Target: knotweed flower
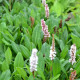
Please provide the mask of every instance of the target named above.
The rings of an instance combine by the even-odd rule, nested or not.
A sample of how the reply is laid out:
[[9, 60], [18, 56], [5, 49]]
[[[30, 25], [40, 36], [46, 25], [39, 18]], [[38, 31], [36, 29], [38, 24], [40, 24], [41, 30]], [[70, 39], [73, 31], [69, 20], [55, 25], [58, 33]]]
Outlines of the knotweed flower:
[[43, 18], [41, 21], [42, 30], [44, 33], [45, 23], [44, 19]]
[[42, 30], [44, 34], [44, 38], [46, 38], [50, 37], [50, 33], [48, 31], [48, 27], [45, 23], [44, 19], [43, 18], [41, 21]]
[[46, 3], [46, 0], [42, 0], [42, 3], [45, 7]]
[[53, 36], [52, 45], [50, 49], [50, 56], [49, 56], [51, 59], [52, 61], [56, 56], [55, 45], [54, 34]]
[[71, 47], [70, 52], [70, 57], [69, 62], [73, 63], [71, 64], [73, 65], [76, 61], [75, 62], [76, 54], [76, 47], [74, 43]]
[[73, 71], [72, 73], [71, 71], [70, 80], [74, 80], [76, 76], [76, 71]]
[[36, 49], [32, 49], [32, 53], [30, 59], [30, 71], [32, 72], [37, 71], [38, 58], [36, 54], [38, 50]]
[[47, 17], [48, 19], [49, 15], [49, 8], [47, 3], [45, 6], [45, 17]]

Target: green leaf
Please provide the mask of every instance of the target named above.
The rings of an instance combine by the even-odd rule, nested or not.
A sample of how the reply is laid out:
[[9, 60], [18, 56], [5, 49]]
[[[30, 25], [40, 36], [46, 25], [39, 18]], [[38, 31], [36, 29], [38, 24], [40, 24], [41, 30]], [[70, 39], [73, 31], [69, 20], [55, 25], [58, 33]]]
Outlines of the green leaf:
[[68, 76], [66, 71], [64, 67], [65, 66], [61, 66], [61, 69], [62, 71], [66, 76], [68, 79]]
[[2, 35], [4, 39], [10, 42], [11, 40], [6, 34], [2, 32]]
[[12, 41], [11, 45], [13, 50], [14, 50], [16, 54], [19, 52], [21, 52], [19, 45]]
[[64, 48], [64, 44], [63, 40], [60, 40], [59, 43], [61, 50], [65, 49]]
[[[11, 14], [10, 13], [6, 13], [6, 18], [8, 22], [12, 25], [13, 25], [13, 18]], [[10, 33], [10, 35], [11, 35], [11, 34]]]
[[80, 80], [80, 78], [76, 79], [74, 80]]
[[30, 75], [32, 75], [32, 71], [31, 73], [30, 68], [26, 63], [26, 67]]
[[38, 43], [38, 47], [40, 51], [41, 50], [42, 44], [41, 38]]
[[68, 76], [66, 71], [63, 65], [61, 65], [61, 69], [64, 74], [65, 74], [67, 78], [68, 80]]
[[39, 51], [38, 58], [38, 66], [44, 73], [44, 66], [45, 64], [43, 54], [40, 52]]
[[9, 31], [5, 31], [6, 35], [13, 41], [14, 41], [14, 38]]
[[14, 63], [14, 70], [18, 67], [19, 67], [23, 68], [24, 64], [24, 62], [22, 54], [19, 52], [16, 57]]
[[58, 36], [55, 35], [54, 37], [58, 44], [59, 44], [61, 51], [63, 50], [65, 45], [64, 44], [63, 40], [60, 40]]
[[37, 71], [40, 76], [41, 76], [42, 80], [45, 80], [45, 77], [41, 69], [40, 70], [39, 66]]
[[71, 34], [73, 44], [76, 44], [77, 48], [80, 48], [80, 38], [73, 34]]
[[61, 71], [61, 67], [60, 62], [58, 58], [55, 58], [53, 64], [53, 73], [54, 77], [58, 75], [58, 73], [59, 75]]
[[55, 80], [59, 78], [60, 74], [58, 74], [58, 75], [51, 79], [51, 80]]
[[41, 39], [41, 29], [40, 25], [37, 25], [34, 29], [32, 35], [32, 41], [33, 41], [35, 45], [37, 45]]
[[80, 58], [79, 58], [74, 66], [77, 74], [80, 73], [80, 69], [79, 71], [80, 67]]
[[6, 30], [7, 28], [6, 23], [4, 22], [3, 21], [0, 25], [3, 32], [5, 28]]
[[26, 80], [27, 75], [24, 69], [19, 67], [18, 66], [17, 70], [20, 75], [21, 75], [24, 80]]
[[13, 9], [14, 13], [18, 13], [19, 12], [21, 7], [19, 2], [16, 2], [16, 0], [13, 6]]
[[17, 74], [14, 76], [15, 80], [22, 80], [21, 75]]
[[[54, 17], [52, 14], [49, 18], [49, 19], [46, 20], [46, 24], [48, 25], [48, 29], [50, 33], [53, 33], [53, 29], [56, 25], [58, 28], [59, 24], [59, 19]], [[53, 22], [54, 22], [54, 23], [53, 24]]]
[[61, 54], [61, 58], [65, 58], [68, 52], [68, 46], [66, 45], [62, 51]]
[[62, 13], [64, 9], [60, 3], [59, 4], [58, 0], [56, 0], [54, 3], [54, 10], [57, 14], [57, 16], [60, 16]]
[[41, 53], [45, 55], [45, 57], [49, 58], [50, 50], [50, 46], [46, 43], [45, 42], [42, 46], [41, 51]]
[[0, 0], [0, 4], [2, 1], [3, 0]]
[[0, 80], [10, 80], [10, 70], [7, 70], [0, 75]]
[[54, 37], [55, 39], [58, 43], [59, 45], [60, 40], [58, 36], [55, 35]]
[[76, 53], [77, 55], [80, 54], [80, 49], [78, 49]]
[[[70, 62], [67, 60], [65, 62], [65, 59], [62, 59], [60, 60], [61, 64], [61, 69], [62, 71], [66, 76], [68, 80], [68, 76], [66, 71], [64, 67]], [[61, 61], [62, 61], [62, 62], [61, 63]], [[63, 63], [63, 61], [64, 61], [64, 62]]]
[[9, 46], [11, 44], [3, 38], [2, 40], [4, 44]]
[[62, 66], [64, 66], [69, 63], [69, 60], [65, 60], [63, 64], [62, 62]]
[[18, 27], [21, 23], [21, 18], [20, 20], [21, 16], [22, 15], [16, 15], [18, 16], [14, 16], [14, 22], [16, 27], [18, 28]]
[[24, 42], [26, 47], [30, 50], [31, 48], [31, 43], [29, 39], [25, 34], [24, 36]]
[[[62, 39], [64, 41], [65, 45], [68, 40], [68, 31], [65, 25], [63, 28]], [[66, 35], [66, 36], [65, 37], [65, 35]]]
[[29, 80], [34, 80], [33, 75], [30, 75], [28, 79]]
[[29, 58], [30, 56], [30, 52], [29, 51], [25, 46], [21, 45], [20, 46], [21, 51], [22, 55], [26, 58]]
[[41, 4], [41, 0], [32, 0], [33, 3], [38, 6]]
[[36, 48], [35, 44], [32, 42], [31, 43], [31, 50], [34, 48]]
[[2, 64], [2, 71], [5, 71], [9, 69], [9, 66], [7, 62], [6, 61], [5, 59]]
[[5, 53], [5, 57], [8, 64], [10, 64], [12, 59], [12, 53], [9, 47], [8, 47]]
[[7, 9], [8, 9], [9, 5], [9, 2], [6, 0], [4, 0], [4, 4]]

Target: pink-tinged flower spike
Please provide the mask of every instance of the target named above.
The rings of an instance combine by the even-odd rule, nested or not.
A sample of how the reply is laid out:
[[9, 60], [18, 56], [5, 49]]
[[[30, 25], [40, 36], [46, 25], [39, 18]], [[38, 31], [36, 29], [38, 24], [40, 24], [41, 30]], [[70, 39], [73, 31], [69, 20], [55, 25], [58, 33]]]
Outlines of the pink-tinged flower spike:
[[73, 65], [76, 61], [75, 62], [76, 54], [76, 47], [74, 43], [71, 47], [70, 52], [70, 57], [69, 62], [73, 63], [71, 64]]
[[[37, 70], [38, 58], [36, 54], [38, 50], [34, 48], [33, 50], [32, 48], [32, 53], [30, 59], [30, 71], [34, 73], [34, 71], [38, 71]], [[34, 76], [34, 75], [33, 74], [33, 76]]]
[[71, 74], [69, 80], [75, 80], [76, 75], [76, 71], [75, 71], [71, 72]]
[[49, 15], [49, 8], [47, 3], [45, 6], [45, 17], [47, 17], [48, 19]]
[[52, 59], [51, 60], [55, 59], [56, 55], [55, 45], [54, 34], [51, 36], [53, 36], [52, 45], [50, 49], [50, 56], [48, 56]]
[[43, 18], [41, 21], [42, 30], [44, 33], [45, 23], [44, 19]]
[[42, 30], [44, 34], [44, 40], [43, 41], [45, 42], [47, 38], [51, 37], [50, 36], [50, 33], [48, 31], [48, 27], [45, 23], [44, 19], [42, 19], [41, 22]]
[[42, 3], [45, 7], [46, 3], [46, 0], [42, 0]]

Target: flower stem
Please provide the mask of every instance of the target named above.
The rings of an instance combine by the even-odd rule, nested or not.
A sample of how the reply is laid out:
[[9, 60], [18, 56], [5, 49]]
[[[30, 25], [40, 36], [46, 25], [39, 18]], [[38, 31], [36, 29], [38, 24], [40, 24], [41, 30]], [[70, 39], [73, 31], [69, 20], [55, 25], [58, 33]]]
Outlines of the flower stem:
[[34, 70], [32, 73], [35, 80]]
[[10, 7], [9, 8], [11, 12], [11, 0], [9, 0]]
[[46, 37], [43, 38], [43, 43], [46, 42]]
[[50, 75], [51, 73], [50, 77], [54, 76], [53, 75], [53, 59], [51, 64], [50, 71]]

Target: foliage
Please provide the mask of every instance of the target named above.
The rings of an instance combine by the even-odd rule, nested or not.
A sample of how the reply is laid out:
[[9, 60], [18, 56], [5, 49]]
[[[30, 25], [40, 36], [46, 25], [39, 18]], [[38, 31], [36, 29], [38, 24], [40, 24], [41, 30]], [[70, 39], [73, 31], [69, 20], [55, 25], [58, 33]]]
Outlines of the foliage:
[[[39, 59], [38, 62], [38, 69], [36, 73], [35, 71], [35, 80], [69, 80], [70, 73], [71, 73], [70, 69], [72, 66], [70, 62], [69, 64], [69, 57], [70, 59], [69, 53], [70, 47], [73, 43], [74, 44], [77, 46], [76, 58], [76, 62], [73, 66], [74, 70], [76, 70], [77, 73], [76, 80], [79, 80], [80, 78], [80, 36], [80, 0], [47, 0], [46, 2], [49, 6], [50, 12], [49, 10], [49, 15], [50, 13], [48, 20], [45, 16], [45, 9], [41, 2], [41, 0], [0, 0], [0, 80], [34, 80], [32, 73], [30, 71], [29, 66], [30, 68], [29, 61], [32, 49], [35, 48], [39, 49], [37, 54]], [[48, 26], [50, 34], [50, 38], [44, 43], [43, 42], [43, 36], [41, 25], [41, 19], [44, 19], [46, 23]], [[54, 36], [55, 40], [55, 44], [57, 55], [53, 62], [51, 61], [49, 57], [50, 51], [50, 47], [52, 43], [52, 36], [53, 32], [55, 34]], [[32, 20], [31, 22], [30, 17], [34, 18], [34, 23], [31, 28], [31, 26]], [[53, 66], [52, 68], [52, 72], [50, 69], [51, 65]], [[66, 20], [70, 18], [70, 20]], [[62, 24], [61, 22], [62, 19]]]

